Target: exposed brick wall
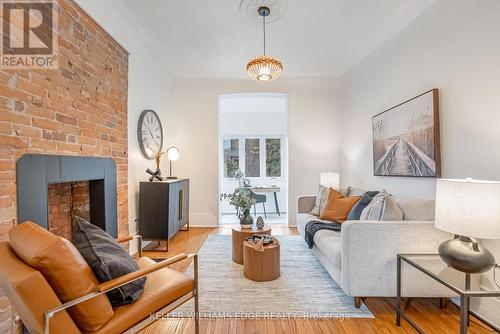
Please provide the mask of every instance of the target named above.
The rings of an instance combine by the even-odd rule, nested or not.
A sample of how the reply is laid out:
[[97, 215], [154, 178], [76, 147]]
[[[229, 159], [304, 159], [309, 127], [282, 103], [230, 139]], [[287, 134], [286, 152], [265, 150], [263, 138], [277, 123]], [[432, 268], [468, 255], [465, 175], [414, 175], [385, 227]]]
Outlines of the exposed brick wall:
[[90, 221], [90, 206], [89, 181], [83, 181], [81, 182], [70, 182], [51, 184], [48, 187], [48, 230], [55, 234], [71, 240], [72, 232], [72, 220], [74, 216], [79, 216]]
[[[75, 4], [69, 0], [60, 0], [59, 25], [59, 70], [0, 70], [0, 240], [5, 240], [8, 231], [16, 223], [16, 203], [15, 166], [16, 160], [26, 153], [39, 153], [69, 155], [111, 157], [115, 160], [117, 167], [118, 215], [118, 234], [123, 235], [128, 233], [127, 165], [127, 100], [128, 78], [128, 53]], [[0, 295], [0, 333], [9, 332], [11, 310], [5, 297]]]

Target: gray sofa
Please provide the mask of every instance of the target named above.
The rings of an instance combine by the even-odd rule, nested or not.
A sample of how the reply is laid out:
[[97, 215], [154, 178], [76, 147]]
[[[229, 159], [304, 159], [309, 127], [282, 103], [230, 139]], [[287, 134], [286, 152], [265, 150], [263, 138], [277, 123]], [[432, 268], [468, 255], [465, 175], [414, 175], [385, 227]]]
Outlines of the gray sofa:
[[[404, 213], [404, 221], [347, 221], [342, 224], [342, 232], [337, 232], [326, 230], [320, 230], [314, 236], [314, 245], [312, 251], [332, 277], [348, 296], [356, 297], [356, 306], [359, 306], [359, 297], [396, 297], [396, 277], [397, 253], [437, 253], [437, 249], [440, 243], [451, 238], [453, 235], [437, 230], [434, 226], [434, 201], [430, 200], [410, 199], [406, 200], [397, 199], [398, 204]], [[403, 274], [402, 295], [409, 297], [450, 297], [455, 295], [452, 291], [442, 286], [414, 268], [403, 263]], [[300, 235], [304, 236], [305, 225], [310, 221], [322, 221], [310, 213], [315, 203], [316, 196], [300, 196], [298, 202], [297, 227]]]

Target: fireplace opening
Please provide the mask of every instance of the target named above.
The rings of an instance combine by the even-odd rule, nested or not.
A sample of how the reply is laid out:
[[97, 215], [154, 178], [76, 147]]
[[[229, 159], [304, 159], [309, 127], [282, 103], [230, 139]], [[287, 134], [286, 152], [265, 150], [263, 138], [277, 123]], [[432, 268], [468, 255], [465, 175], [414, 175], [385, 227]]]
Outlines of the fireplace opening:
[[47, 185], [48, 197], [48, 230], [55, 234], [70, 240], [72, 235], [72, 225], [75, 216], [79, 216], [105, 230], [104, 203], [104, 197], [103, 193], [104, 187], [104, 180], [93, 180], [89, 181], [83, 181], [52, 183]]

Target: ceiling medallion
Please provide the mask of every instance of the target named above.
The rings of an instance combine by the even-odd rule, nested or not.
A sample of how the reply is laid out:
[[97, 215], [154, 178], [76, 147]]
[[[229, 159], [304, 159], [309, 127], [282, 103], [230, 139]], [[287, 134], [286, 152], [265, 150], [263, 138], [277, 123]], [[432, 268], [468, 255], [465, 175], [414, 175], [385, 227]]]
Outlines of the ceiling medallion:
[[251, 20], [257, 23], [261, 23], [262, 18], [257, 10], [261, 7], [268, 7], [270, 10], [270, 14], [266, 18], [266, 23], [270, 23], [274, 22], [278, 20], [283, 16], [286, 11], [287, 7], [287, 0], [241, 0], [239, 8], [241, 14]]
[[259, 81], [269, 81], [275, 79], [282, 73], [283, 69], [283, 65], [279, 59], [268, 55], [266, 55], [266, 33], [265, 29], [266, 25], [266, 17], [270, 16], [270, 11], [269, 7], [262, 6], [257, 9], [258, 15], [262, 17], [263, 27], [263, 55], [257, 57], [253, 59], [247, 64], [246, 69], [249, 76], [253, 79]]

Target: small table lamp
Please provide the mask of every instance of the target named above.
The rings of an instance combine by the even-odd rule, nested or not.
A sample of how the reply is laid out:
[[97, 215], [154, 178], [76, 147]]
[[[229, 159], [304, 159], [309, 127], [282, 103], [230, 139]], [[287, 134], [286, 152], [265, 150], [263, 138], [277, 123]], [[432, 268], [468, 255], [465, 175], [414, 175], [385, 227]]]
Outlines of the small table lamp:
[[172, 176], [172, 161], [175, 161], [179, 159], [179, 148], [176, 146], [170, 146], [167, 150], [167, 158], [168, 156], [170, 166], [168, 167], [170, 168], [169, 173], [170, 175], [166, 178], [169, 179], [177, 179], [177, 177], [176, 176]]
[[327, 172], [329, 173], [320, 173], [320, 184], [324, 186], [325, 187], [331, 187], [335, 189], [337, 189], [340, 187], [339, 182], [339, 174], [337, 173], [333, 173]]
[[444, 242], [439, 247], [438, 252], [443, 261], [453, 268], [466, 273], [480, 273], [488, 271], [495, 265], [495, 258], [489, 250], [479, 244], [475, 238], [484, 239], [500, 239], [500, 182], [473, 180], [469, 178], [465, 180], [457, 180], [441, 179], [437, 180], [436, 199], [435, 228], [455, 234], [455, 238]]

